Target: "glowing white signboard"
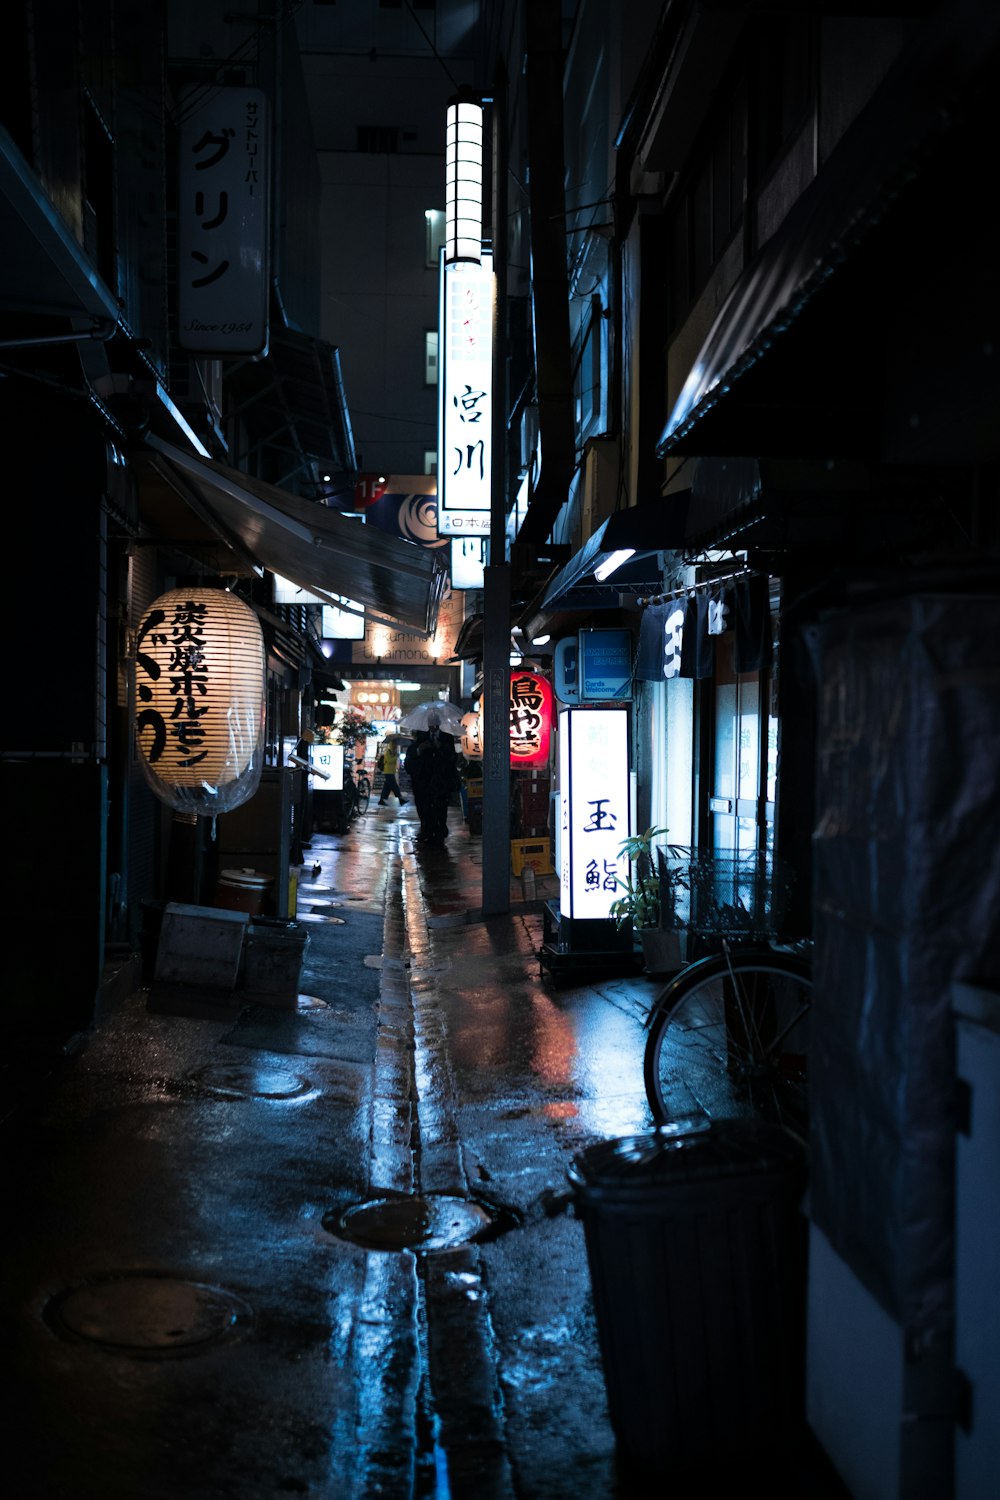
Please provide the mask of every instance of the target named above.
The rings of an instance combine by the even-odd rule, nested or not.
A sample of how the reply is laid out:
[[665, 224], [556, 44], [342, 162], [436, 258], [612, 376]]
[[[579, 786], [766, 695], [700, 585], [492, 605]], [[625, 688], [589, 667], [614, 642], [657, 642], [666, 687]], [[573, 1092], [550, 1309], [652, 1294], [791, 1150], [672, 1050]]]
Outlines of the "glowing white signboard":
[[366, 626], [363, 605], [344, 596], [330, 595], [346, 608], [324, 604], [322, 608], [321, 621], [321, 633], [324, 639], [364, 640]]
[[310, 746], [309, 759], [312, 766], [319, 772], [325, 772], [327, 777], [317, 776], [313, 778], [311, 783], [315, 790], [343, 790], [344, 752], [343, 744], [314, 743]]
[[450, 543], [450, 572], [452, 588], [461, 590], [482, 589], [484, 585], [484, 576], [486, 541], [482, 536], [453, 537]]
[[300, 587], [292, 581], [279, 574], [275, 573], [273, 577], [274, 581], [274, 603], [279, 604], [320, 604], [325, 602], [320, 596]]
[[438, 480], [438, 531], [441, 536], [488, 535], [490, 526], [493, 332], [495, 285], [491, 257], [484, 254], [482, 264], [460, 263], [441, 265]]
[[560, 915], [574, 920], [609, 919], [611, 902], [622, 893], [615, 880], [627, 867], [619, 858], [620, 845], [630, 834], [630, 797], [627, 708], [564, 708], [559, 714], [560, 807]]

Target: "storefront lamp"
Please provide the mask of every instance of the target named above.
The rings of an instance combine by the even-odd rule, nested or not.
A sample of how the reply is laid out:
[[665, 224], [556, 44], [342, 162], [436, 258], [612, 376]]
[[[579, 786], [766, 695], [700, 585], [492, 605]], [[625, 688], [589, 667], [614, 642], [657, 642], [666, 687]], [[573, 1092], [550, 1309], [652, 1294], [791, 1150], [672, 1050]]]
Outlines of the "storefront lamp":
[[604, 581], [634, 555], [635, 548], [622, 548], [614, 551], [607, 555], [594, 569], [594, 576], [597, 581]]
[[622, 893], [617, 885], [620, 845], [630, 834], [630, 791], [628, 745], [628, 713], [627, 709], [572, 707], [559, 712], [560, 816], [560, 915], [574, 923], [609, 920], [611, 902]]
[[480, 264], [482, 252], [483, 177], [483, 108], [481, 102], [470, 93], [461, 92], [448, 103], [446, 122], [446, 211], [444, 260], [446, 264], [465, 262]]
[[137, 636], [135, 721], [140, 759], [145, 776], [158, 797], [177, 811], [210, 817], [236, 809], [257, 791], [263, 766], [266, 661], [263, 637], [256, 614], [236, 596], [222, 589], [176, 589], [158, 597], [142, 616]]

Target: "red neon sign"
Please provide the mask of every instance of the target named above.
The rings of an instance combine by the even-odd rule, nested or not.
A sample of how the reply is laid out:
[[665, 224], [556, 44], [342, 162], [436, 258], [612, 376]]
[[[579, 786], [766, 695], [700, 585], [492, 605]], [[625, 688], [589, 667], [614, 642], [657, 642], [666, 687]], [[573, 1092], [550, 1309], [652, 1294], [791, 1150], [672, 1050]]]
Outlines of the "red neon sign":
[[510, 762], [513, 769], [547, 764], [549, 758], [553, 713], [553, 692], [549, 679], [533, 671], [521, 670], [510, 673]]

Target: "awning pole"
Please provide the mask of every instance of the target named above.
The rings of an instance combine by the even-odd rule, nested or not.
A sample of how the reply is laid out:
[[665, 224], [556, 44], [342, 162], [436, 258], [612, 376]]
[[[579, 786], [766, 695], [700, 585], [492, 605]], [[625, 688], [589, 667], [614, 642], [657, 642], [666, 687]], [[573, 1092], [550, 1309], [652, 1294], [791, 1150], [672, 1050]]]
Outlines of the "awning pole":
[[506, 176], [507, 166], [506, 81], [502, 63], [497, 64], [492, 110], [492, 230], [495, 283], [493, 341], [493, 380], [491, 513], [488, 567], [484, 570], [483, 663], [483, 861], [482, 908], [485, 916], [507, 913], [510, 905], [510, 728], [509, 705], [510, 641], [510, 573], [505, 560], [507, 431], [506, 426], [507, 376], [506, 348]]

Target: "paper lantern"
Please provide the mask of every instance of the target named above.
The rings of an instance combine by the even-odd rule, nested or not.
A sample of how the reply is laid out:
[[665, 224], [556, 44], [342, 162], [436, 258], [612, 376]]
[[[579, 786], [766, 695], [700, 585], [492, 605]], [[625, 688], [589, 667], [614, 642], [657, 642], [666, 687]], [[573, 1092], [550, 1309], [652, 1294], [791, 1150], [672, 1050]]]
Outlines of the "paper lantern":
[[547, 765], [549, 759], [553, 712], [553, 691], [548, 678], [536, 672], [522, 669], [510, 672], [510, 763], [513, 769]]
[[256, 615], [243, 601], [223, 589], [176, 589], [160, 596], [146, 611], [139, 626], [136, 654], [136, 730], [142, 768], [156, 795], [178, 811], [213, 817], [238, 807], [255, 793], [261, 778], [264, 742], [266, 658], [262, 633]]
[[481, 760], [483, 756], [482, 739], [482, 722], [479, 712], [469, 712], [462, 716], [461, 748], [464, 756], [471, 760]]

